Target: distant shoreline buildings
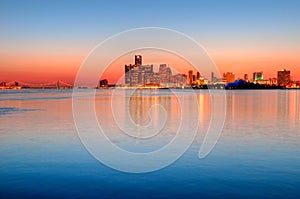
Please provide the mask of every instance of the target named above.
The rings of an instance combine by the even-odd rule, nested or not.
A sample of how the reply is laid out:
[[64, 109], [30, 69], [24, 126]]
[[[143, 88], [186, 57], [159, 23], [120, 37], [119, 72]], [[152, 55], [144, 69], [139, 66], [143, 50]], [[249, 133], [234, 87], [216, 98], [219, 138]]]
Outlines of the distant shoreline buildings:
[[0, 82], [0, 90], [7, 89], [12, 89], [16, 90], [23, 89], [71, 89], [74, 87], [73, 84], [71, 84], [58, 80], [59, 81], [55, 81], [47, 83], [37, 83], [35, 84], [31, 83], [27, 83], [19, 81], [15, 81], [7, 82], [4, 81]]
[[154, 69], [153, 64], [151, 64], [143, 65], [142, 60], [142, 56], [140, 55], [135, 55], [135, 64], [131, 64], [127, 65], [124, 66], [125, 71], [125, 86], [130, 87], [181, 87], [186, 86], [186, 80], [187, 78], [185, 74], [180, 74], [172, 75], [172, 71], [170, 67], [165, 64], [160, 64], [159, 67], [159, 71], [155, 73]]
[[[198, 70], [194, 75], [194, 71], [192, 70], [187, 71], [187, 74], [172, 74], [171, 68], [165, 64], [159, 64], [159, 72], [154, 72], [153, 68], [153, 64], [142, 65], [142, 55], [135, 55], [135, 60], [134, 64], [125, 65], [125, 82], [124, 87], [156, 88], [186, 88], [190, 87], [195, 88], [207, 88], [220, 89], [224, 88], [228, 89], [249, 88], [249, 89], [253, 88], [257, 89], [262, 88], [300, 88], [300, 81], [292, 81], [291, 76], [291, 71], [284, 69], [277, 72], [277, 78], [273, 78], [265, 79], [262, 71], [258, 72], [253, 72], [253, 79], [249, 81], [249, 75], [244, 73], [244, 79], [236, 79], [234, 72], [229, 72], [223, 73], [223, 77], [221, 78], [216, 77], [212, 71], [211, 76], [211, 81], [202, 76]], [[240, 86], [241, 83], [244, 86]]]
[[[101, 79], [96, 88], [112, 88], [116, 87], [129, 88], [183, 88], [206, 89], [273, 89], [300, 89], [300, 81], [293, 81], [291, 75], [291, 70], [283, 69], [277, 72], [277, 77], [266, 79], [264, 77], [263, 71], [254, 72], [251, 81], [248, 74], [244, 74], [243, 79], [236, 79], [234, 72], [229, 72], [223, 73], [223, 77], [216, 77], [212, 71], [210, 82], [208, 79], [201, 75], [200, 71], [187, 70], [187, 74], [173, 74], [171, 68], [166, 64], [160, 64], [158, 70], [159, 71], [154, 71], [154, 64], [143, 64], [143, 59], [142, 55], [135, 55], [134, 60], [134, 64], [124, 65], [124, 71], [125, 75], [124, 84], [117, 85], [108, 83], [110, 82], [106, 79]], [[33, 84], [16, 81], [8, 82], [2, 81], [0, 84], [0, 89], [55, 89], [69, 89], [74, 87], [73, 85], [60, 81], [56, 81], [48, 83], [38, 84]], [[79, 87], [83, 89], [88, 87]]]

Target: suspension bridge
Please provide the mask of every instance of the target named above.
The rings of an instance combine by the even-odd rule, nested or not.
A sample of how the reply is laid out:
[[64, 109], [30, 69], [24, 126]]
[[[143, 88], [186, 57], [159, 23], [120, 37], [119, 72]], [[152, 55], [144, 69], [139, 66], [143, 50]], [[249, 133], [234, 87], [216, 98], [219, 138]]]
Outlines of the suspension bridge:
[[0, 82], [0, 89], [38, 89], [66, 89], [73, 88], [73, 85], [62, 81], [61, 80], [45, 83], [27, 83], [22, 81], [16, 80], [8, 82]]

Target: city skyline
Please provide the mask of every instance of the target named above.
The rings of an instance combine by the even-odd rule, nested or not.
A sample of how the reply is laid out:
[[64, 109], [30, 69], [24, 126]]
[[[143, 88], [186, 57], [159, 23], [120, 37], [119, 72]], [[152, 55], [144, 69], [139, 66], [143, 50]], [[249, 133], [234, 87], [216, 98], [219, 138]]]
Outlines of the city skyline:
[[[204, 47], [222, 73], [230, 71], [235, 72], [236, 77], [243, 78], [245, 72], [250, 75], [253, 71], [264, 71], [264, 75], [267, 79], [276, 76], [276, 71], [286, 68], [293, 71], [293, 79], [300, 80], [300, 60], [298, 56], [300, 49], [300, 43], [299, 39], [300, 29], [299, 21], [300, 15], [298, 11], [300, 1], [253, 1], [249, 2], [235, 1], [229, 3], [221, 1], [189, 1], [185, 2], [177, 1], [150, 2], [144, 1], [117, 2], [113, 1], [103, 2], [93, 2], [93, 5], [79, 1], [41, 1], [29, 1], [16, 3], [12, 1], [0, 1], [0, 21], [1, 27], [0, 40], [1, 44], [0, 61], [1, 72], [0, 77], [1, 81], [19, 80], [27, 82], [48, 82], [60, 79], [70, 83], [74, 81], [78, 69], [90, 51], [98, 44], [110, 36], [126, 30], [141, 27], [163, 27], [179, 31], [193, 38]], [[138, 2], [140, 8], [131, 12]], [[188, 52], [196, 57], [197, 52]], [[165, 61], [172, 64], [172, 59]], [[154, 57], [146, 57], [151, 61]]]
[[300, 0], [81, 0], [0, 0], [0, 143], [0, 198], [167, 198], [285, 198], [298, 199], [300, 195], [300, 55]]
[[[210, 83], [221, 83], [225, 84], [232, 83], [237, 80], [243, 80], [247, 82], [264, 85], [281, 85], [285, 86], [292, 82], [296, 85], [299, 85], [300, 80], [293, 79], [292, 72], [288, 69], [282, 68], [281, 70], [275, 71], [276, 76], [265, 78], [263, 71], [255, 71], [250, 74], [250, 77], [253, 73], [253, 78], [249, 78], [249, 73], [244, 73], [243, 78], [237, 77], [234, 71], [220, 73], [219, 76], [212, 72], [210, 78], [199, 71], [193, 66], [186, 67], [188, 69], [185, 73], [182, 66], [179, 71], [164, 62], [158, 64], [158, 71], [155, 71], [153, 63], [143, 63], [143, 56], [140, 54], [134, 56], [134, 64], [125, 64], [124, 67], [124, 80], [121, 74], [121, 81], [115, 82], [111, 82], [109, 76], [105, 73], [109, 68], [104, 73], [99, 79], [100, 86], [104, 82], [105, 85], [117, 85], [138, 86], [153, 85], [165, 87], [179, 87], [189, 85], [206, 85]], [[41, 87], [53, 84], [56, 87], [69, 88], [73, 85], [59, 80], [49, 83], [32, 84], [29, 82], [23, 82], [18, 80], [14, 80], [10, 82], [0, 80], [0, 87], [5, 89], [6, 85], [20, 87], [19, 84], [29, 88], [31, 86], [35, 87], [41, 85]]]
[[[220, 72], [220, 73], [224, 79], [225, 78], [227, 77], [223, 77], [228, 74], [231, 75], [233, 74], [234, 76], [234, 80], [236, 80], [240, 79], [252, 81], [258, 79], [253, 78], [249, 78], [249, 74], [251, 77], [252, 73], [254, 76], [254, 73], [264, 73], [263, 70], [259, 70], [261, 71], [253, 71], [250, 73], [244, 73], [243, 77], [237, 76], [236, 77], [236, 73], [233, 71]], [[49, 81], [47, 82], [42, 80], [34, 79], [23, 83], [33, 84], [38, 84], [49, 83]], [[277, 78], [278, 74], [278, 72], [282, 71], [287, 70], [290, 72], [290, 70], [286, 68], [282, 68], [282, 69], [275, 71], [276, 70], [273, 71], [274, 75], [269, 77], [265, 78], [265, 80], [275, 78]], [[21, 78], [11, 79], [5, 80], [7, 79], [0, 79], [0, 83], [2, 83], [7, 82], [5, 83], [16, 81], [23, 81], [21, 76]], [[57, 79], [53, 78], [54, 82], [59, 81], [65, 81], [66, 84], [72, 84], [74, 83], [74, 79], [73, 81], [66, 81], [62, 79]], [[109, 81], [110, 80], [109, 76], [106, 75], [106, 76], [99, 78], [102, 79], [108, 79], [108, 80], [109, 82], [110, 84], [114, 84], [117, 82], [113, 81]], [[290, 73], [290, 77], [291, 81], [300, 81], [299, 79], [295, 79]], [[201, 76], [213, 82], [211, 76], [210, 78], [207, 76]], [[144, 65], [149, 66], [153, 67], [153, 64], [146, 64]], [[195, 69], [191, 71], [198, 73], [199, 72]], [[162, 65], [166, 65], [168, 68], [167, 64], [159, 64]], [[258, 80], [264, 80], [262, 79], [264, 78], [260, 79]], [[188, 73], [184, 74], [187, 75], [188, 75]], [[53, 82], [52, 79], [51, 82]], [[81, 85], [84, 86], [86, 85]]]
[[244, 78], [236, 77], [234, 72], [224, 72], [222, 76], [214, 76], [217, 75], [213, 72], [211, 72], [211, 78], [210, 80], [194, 67], [186, 73], [182, 73], [174, 72], [171, 65], [170, 67], [168, 64], [159, 64], [159, 70], [157, 71], [154, 70], [153, 64], [149, 63], [142, 63], [143, 56], [139, 54], [140, 55], [134, 55], [134, 64], [125, 64], [124, 68], [125, 76], [124, 85], [131, 86], [159, 85], [161, 86], [172, 85], [175, 87], [179, 87], [187, 85], [185, 84], [193, 85], [191, 84], [206, 85], [209, 83], [224, 83], [224, 85], [231, 83], [237, 80], [243, 80], [247, 82], [251, 82], [257, 84], [280, 85], [285, 86], [293, 82], [295, 83], [299, 83], [299, 80], [294, 80], [291, 75], [291, 70], [284, 69], [277, 71], [277, 76], [275, 77], [264, 78], [264, 74], [263, 71], [254, 71], [252, 80], [249, 78], [249, 74], [244, 73]]

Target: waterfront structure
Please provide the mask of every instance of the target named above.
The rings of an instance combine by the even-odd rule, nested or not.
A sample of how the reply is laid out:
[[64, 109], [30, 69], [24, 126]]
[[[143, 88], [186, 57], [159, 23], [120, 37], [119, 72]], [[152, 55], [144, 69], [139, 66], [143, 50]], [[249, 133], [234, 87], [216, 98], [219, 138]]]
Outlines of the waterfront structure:
[[142, 64], [142, 56], [140, 55], [135, 55], [135, 66], [141, 66]]
[[171, 77], [174, 77], [175, 81], [173, 82], [175, 82], [177, 87], [187, 86], [186, 85], [187, 79], [187, 75], [185, 74], [177, 74]]
[[200, 76], [200, 72], [197, 72], [196, 79], [200, 79], [201, 75]]
[[150, 84], [153, 80], [153, 65], [143, 65], [142, 62], [142, 56], [140, 55], [135, 55], [135, 63], [134, 65], [130, 64], [129, 65], [125, 65], [125, 84], [132, 86], [137, 86], [146, 84]]
[[226, 83], [227, 85], [227, 83], [231, 83], [235, 81], [235, 74], [232, 72], [227, 72], [223, 74], [223, 77]]
[[99, 86], [97, 87], [102, 88], [107, 88], [108, 86], [108, 80], [106, 79], [101, 80], [99, 82]]
[[130, 86], [133, 86], [138, 85], [139, 79], [139, 68], [136, 66], [135, 66], [131, 69], [130, 78]]
[[131, 72], [133, 71], [131, 71], [135, 66], [136, 65], [128, 64], [130, 65], [125, 65], [125, 84], [130, 84], [131, 80]]
[[247, 82], [249, 82], [249, 79], [248, 74], [244, 74], [244, 80]]
[[214, 72], [211, 72], [211, 82], [214, 82], [212, 83], [216, 82], [216, 79], [214, 75]]
[[6, 87], [6, 82], [5, 81], [0, 83], [0, 87]]
[[[211, 88], [223, 88], [224, 85], [235, 82], [235, 73], [231, 72], [223, 73], [223, 77], [219, 78], [215, 77], [214, 72], [211, 73], [211, 83], [203, 76], [197, 70], [195, 74], [193, 70], [187, 70], [187, 75], [183, 74], [178, 74], [172, 75], [172, 71], [170, 67], [166, 64], [159, 64], [158, 72], [154, 72], [154, 68], [153, 64], [143, 64], [141, 55], [135, 55], [134, 60], [135, 58], [134, 64], [125, 65], [125, 87], [129, 87], [131, 86], [135, 87], [154, 88], [178, 88], [187, 87], [188, 84], [194, 88], [203, 88], [203, 86], [208, 86]], [[253, 83], [257, 85], [251, 87], [256, 88], [260, 85], [265, 87], [278, 85], [282, 87], [289, 88], [296, 88], [298, 85], [294, 82], [291, 81], [290, 71], [284, 69], [278, 72], [278, 77], [274, 78], [264, 79], [263, 72], [253, 72]], [[250, 84], [249, 78], [248, 74], [244, 74], [244, 78], [239, 80], [243, 81]]]
[[263, 72], [254, 72], [253, 75], [253, 82], [256, 83], [259, 81], [262, 81], [264, 79], [263, 76]]
[[[134, 65], [130, 64], [129, 65], [125, 65], [125, 84], [133, 85], [137, 85], [139, 82], [140, 81], [144, 81], [144, 76], [140, 75], [139, 74], [139, 66], [143, 65], [142, 64], [142, 56], [140, 55], [135, 55], [135, 63]], [[143, 66], [142, 70], [144, 68]], [[144, 73], [144, 71], [141, 72]]]
[[270, 78], [269, 81], [270, 81], [270, 85], [277, 85], [278, 83], [277, 78]]
[[289, 71], [285, 69], [281, 69], [283, 70], [277, 72], [277, 77], [278, 85], [286, 85], [290, 83], [291, 81], [290, 71]]
[[153, 65], [140, 65], [138, 68], [138, 84], [141, 85], [150, 84], [151, 82], [151, 78], [153, 75]]
[[194, 71], [190, 70], [188, 72], [188, 83], [191, 85], [193, 82], [193, 72]]
[[170, 67], [165, 64], [160, 64], [159, 67], [159, 71], [154, 73], [153, 64], [150, 64], [146, 65], [142, 63], [142, 56], [140, 55], [135, 55], [135, 63], [134, 65], [130, 64], [129, 65], [125, 65], [125, 85], [129, 86], [138, 87], [152, 87], [152, 85], [158, 85], [161, 87], [175, 87], [179, 86], [180, 87], [186, 84], [186, 77], [178, 77], [183, 75], [179, 74], [178, 74], [174, 76], [172, 75], [172, 71]]
[[171, 69], [165, 64], [160, 64], [159, 69], [159, 75], [160, 79], [159, 83], [164, 86], [168, 85], [166, 84], [170, 82], [170, 79], [172, 75]]

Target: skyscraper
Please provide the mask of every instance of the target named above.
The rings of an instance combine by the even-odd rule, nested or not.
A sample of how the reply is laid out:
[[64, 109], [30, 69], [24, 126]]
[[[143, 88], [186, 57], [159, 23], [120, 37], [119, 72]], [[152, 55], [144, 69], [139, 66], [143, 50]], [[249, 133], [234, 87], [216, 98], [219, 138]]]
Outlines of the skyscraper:
[[170, 67], [169, 67], [165, 64], [160, 64], [158, 73], [155, 73], [153, 69], [154, 68], [153, 64], [143, 65], [142, 63], [142, 59], [141, 55], [135, 55], [135, 64], [125, 65], [125, 84], [128, 86], [139, 86], [137, 87], [144, 86], [148, 86], [152, 84], [153, 84], [164, 87], [175, 86], [178, 81], [176, 80], [175, 76], [172, 76], [172, 71]]
[[193, 72], [194, 71], [190, 70], [188, 72], [188, 83], [191, 85], [193, 82]]
[[151, 82], [151, 78], [153, 75], [153, 65], [142, 65], [137, 68], [139, 68], [138, 77], [138, 83], [139, 85], [150, 84]]
[[108, 85], [108, 80], [106, 79], [102, 79], [104, 80], [100, 80], [99, 83], [98, 87], [101, 88], [107, 87]]
[[230, 83], [235, 81], [235, 74], [232, 72], [227, 72], [223, 74], [223, 78], [226, 80], [226, 83]]
[[134, 65], [130, 64], [131, 65], [125, 65], [125, 84], [130, 84], [131, 78], [131, 70], [133, 69]]
[[211, 82], [215, 82], [214, 72], [211, 72]]
[[171, 81], [172, 72], [170, 67], [167, 67], [166, 72], [167, 76], [166, 74], [167, 82], [167, 83]]
[[247, 83], [249, 81], [248, 74], [244, 74], [244, 79]]
[[160, 83], [162, 84], [166, 84], [168, 80], [167, 79], [167, 65], [165, 64], [160, 64], [159, 69]]
[[153, 69], [153, 65], [152, 64], [150, 65], [146, 65], [145, 68], [145, 84], [150, 84], [151, 82], [152, 77], [154, 72]]
[[130, 76], [130, 86], [138, 86], [139, 82], [139, 67], [134, 67], [131, 69]]
[[197, 72], [196, 79], [199, 80], [201, 75], [200, 76], [200, 72]]
[[264, 79], [263, 76], [263, 72], [254, 72], [253, 75], [253, 82], [260, 81]]
[[141, 66], [142, 64], [142, 56], [140, 55], [135, 55], [135, 66]]
[[291, 79], [290, 75], [290, 71], [289, 71], [285, 69], [280, 70], [282, 71], [278, 71], [277, 82], [278, 80], [278, 85], [286, 85], [290, 83]]
[[196, 80], [196, 75], [193, 75], [192, 77], [192, 81], [195, 82]]
[[132, 86], [136, 86], [137, 85], [142, 81], [144, 82], [144, 76], [141, 76], [139, 73], [140, 67], [142, 64], [142, 56], [140, 55], [135, 55], [135, 63], [134, 65], [130, 64], [129, 65], [125, 65], [125, 84]]

